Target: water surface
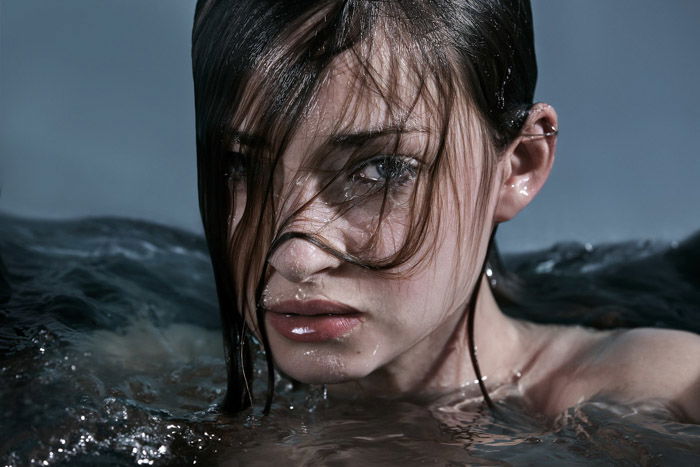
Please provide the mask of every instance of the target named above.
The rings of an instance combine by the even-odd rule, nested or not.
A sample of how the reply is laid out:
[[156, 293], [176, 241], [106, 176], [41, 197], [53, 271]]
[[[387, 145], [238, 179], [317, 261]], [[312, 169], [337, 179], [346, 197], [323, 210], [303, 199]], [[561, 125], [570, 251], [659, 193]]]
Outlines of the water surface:
[[[494, 414], [456, 392], [427, 407], [404, 402], [381, 401], [350, 404], [326, 400], [320, 387], [296, 389], [280, 378], [272, 415], [262, 418], [259, 406], [234, 417], [220, 414], [217, 408], [225, 388], [225, 370], [212, 275], [204, 242], [200, 237], [164, 226], [123, 219], [101, 218], [72, 221], [37, 221], [0, 216], [0, 248], [5, 270], [0, 281], [0, 460], [2, 465], [275, 465], [436, 465], [608, 464], [625, 465], [676, 465], [700, 463], [700, 426], [676, 422], [659, 406], [622, 406], [596, 401], [575, 406], [555, 420], [546, 420], [529, 413], [515, 400], [505, 399]], [[509, 313], [537, 321], [604, 327], [654, 326], [700, 331], [700, 234], [678, 244], [653, 241], [634, 241], [610, 245], [559, 244], [547, 250], [504, 257], [509, 269], [517, 274], [519, 287], [533, 292], [521, 305], [505, 307]], [[261, 382], [255, 392], [265, 391]]]

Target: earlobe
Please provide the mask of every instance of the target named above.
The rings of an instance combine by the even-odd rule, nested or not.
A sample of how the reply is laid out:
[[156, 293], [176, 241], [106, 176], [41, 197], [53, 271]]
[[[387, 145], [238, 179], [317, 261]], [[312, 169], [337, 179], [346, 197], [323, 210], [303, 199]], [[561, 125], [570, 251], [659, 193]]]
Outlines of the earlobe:
[[528, 205], [544, 184], [551, 170], [555, 155], [558, 122], [555, 110], [547, 104], [539, 103], [532, 106], [528, 116], [520, 134], [506, 149], [501, 156], [501, 179], [497, 205], [494, 215], [494, 222], [499, 223], [509, 220]]

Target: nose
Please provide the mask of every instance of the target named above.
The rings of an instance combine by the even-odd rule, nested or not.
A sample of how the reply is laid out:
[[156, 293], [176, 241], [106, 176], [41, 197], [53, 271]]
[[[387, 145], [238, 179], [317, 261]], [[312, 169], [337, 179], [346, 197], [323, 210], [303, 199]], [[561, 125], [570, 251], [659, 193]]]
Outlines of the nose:
[[274, 269], [278, 273], [287, 280], [294, 283], [299, 283], [311, 281], [315, 275], [335, 269], [341, 265], [342, 261], [316, 245], [302, 238], [291, 238], [280, 245], [271, 256], [269, 263]]
[[277, 241], [282, 243], [273, 246], [274, 250], [269, 260], [269, 265], [285, 279], [293, 283], [311, 282], [315, 275], [338, 268], [343, 262], [322, 246], [327, 246], [338, 252], [344, 252], [348, 242], [344, 220], [338, 218], [335, 209], [319, 195], [319, 183], [311, 177], [295, 179], [286, 198], [286, 206], [282, 206], [282, 210], [291, 215]]

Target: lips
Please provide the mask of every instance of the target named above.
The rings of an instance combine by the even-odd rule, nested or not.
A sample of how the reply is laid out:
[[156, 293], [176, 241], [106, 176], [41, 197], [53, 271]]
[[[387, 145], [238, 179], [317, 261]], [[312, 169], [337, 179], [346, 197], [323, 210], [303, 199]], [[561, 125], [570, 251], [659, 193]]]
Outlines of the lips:
[[350, 306], [335, 302], [323, 300], [311, 300], [307, 301], [286, 301], [270, 307], [266, 315], [267, 321], [279, 334], [288, 339], [299, 342], [321, 342], [340, 338], [345, 336], [362, 323], [362, 313]]

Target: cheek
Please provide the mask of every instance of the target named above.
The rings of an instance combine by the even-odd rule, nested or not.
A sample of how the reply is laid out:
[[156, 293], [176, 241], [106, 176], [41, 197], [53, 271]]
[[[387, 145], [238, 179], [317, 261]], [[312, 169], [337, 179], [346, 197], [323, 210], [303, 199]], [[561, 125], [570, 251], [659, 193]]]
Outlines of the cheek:
[[[407, 263], [404, 268], [408, 274], [407, 279], [398, 281], [402, 285], [392, 292], [392, 296], [401, 301], [404, 306], [410, 306], [414, 311], [413, 319], [424, 323], [437, 322], [444, 319], [455, 310], [466, 305], [471, 287], [477, 273], [475, 265], [470, 259], [471, 253], [463, 246], [469, 244], [470, 239], [458, 231], [457, 222], [453, 222], [448, 219], [443, 219], [440, 231], [428, 233], [425, 243], [415, 256], [420, 263]], [[404, 228], [395, 230], [399, 238], [408, 231]]]
[[374, 200], [366, 205], [354, 207], [342, 217], [345, 224], [343, 230], [346, 237], [346, 246], [349, 252], [356, 253], [360, 256], [369, 260], [381, 260], [390, 257], [399, 251], [405, 243], [409, 232], [410, 212], [407, 206], [397, 204], [389, 199], [382, 215], [382, 200]]

